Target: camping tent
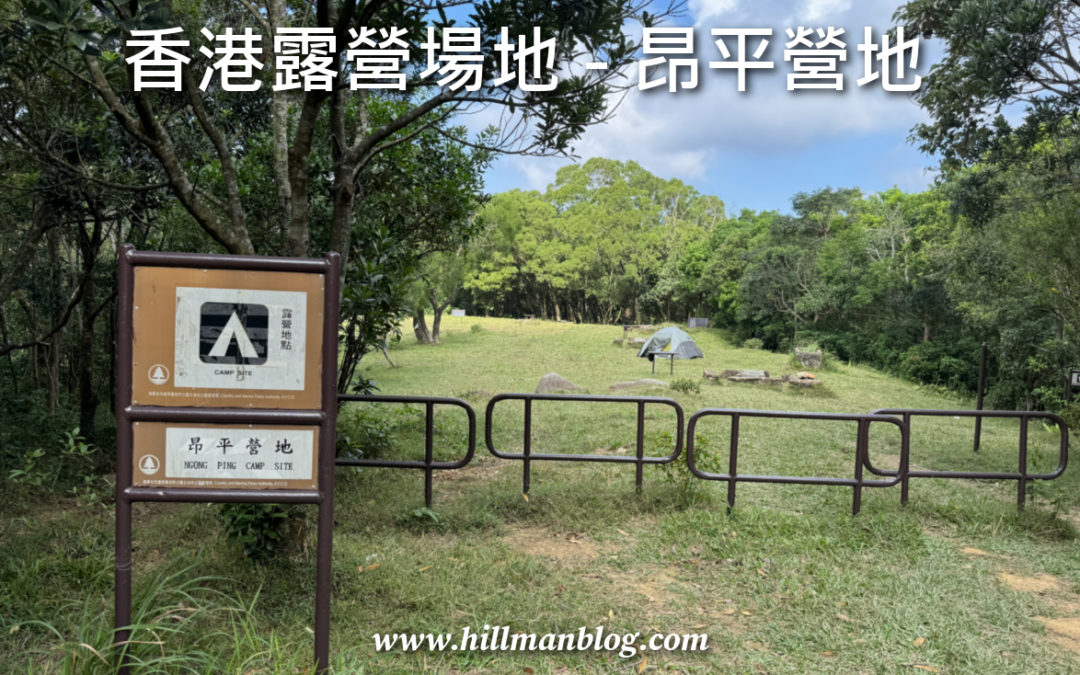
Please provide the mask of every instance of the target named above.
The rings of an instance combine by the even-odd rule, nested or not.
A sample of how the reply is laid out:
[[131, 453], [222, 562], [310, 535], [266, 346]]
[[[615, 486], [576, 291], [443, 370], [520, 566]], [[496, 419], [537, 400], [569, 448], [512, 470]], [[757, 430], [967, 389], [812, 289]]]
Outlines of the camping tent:
[[684, 331], [676, 327], [667, 327], [659, 330], [647, 339], [639, 352], [637, 357], [650, 358], [655, 353], [673, 353], [673, 358], [687, 359], [702, 358], [703, 354], [690, 336]]

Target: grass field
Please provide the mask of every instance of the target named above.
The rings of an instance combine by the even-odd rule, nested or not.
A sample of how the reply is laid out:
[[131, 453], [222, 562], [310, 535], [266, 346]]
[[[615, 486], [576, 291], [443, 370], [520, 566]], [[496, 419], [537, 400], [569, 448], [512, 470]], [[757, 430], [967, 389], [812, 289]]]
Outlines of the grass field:
[[[656, 373], [630, 349], [613, 346], [619, 327], [446, 317], [442, 345], [419, 346], [408, 336], [390, 350], [393, 368], [378, 353], [366, 357], [362, 370], [385, 393], [463, 397], [478, 411], [477, 458], [462, 471], [436, 472], [433, 508], [424, 509], [422, 472], [385, 469], [339, 470], [337, 477], [331, 646], [337, 672], [775, 672], [1052, 673], [1080, 671], [1080, 552], [1070, 506], [1078, 500], [1079, 471], [1072, 467], [1058, 482], [1035, 485], [1027, 509], [1017, 514], [1014, 482], [913, 480], [909, 507], [900, 507], [899, 488], [864, 490], [862, 514], [851, 517], [851, 488], [740, 484], [736, 509], [726, 512], [725, 485], [692, 479], [683, 464], [646, 468], [642, 492], [635, 491], [633, 465], [534, 462], [529, 498], [522, 496], [520, 463], [492, 458], [483, 446], [484, 405], [497, 392], [532, 392], [543, 373], [558, 372], [595, 395], [617, 382], [651, 377], [696, 382], [699, 392], [654, 388], [632, 392], [675, 398], [688, 414], [707, 407], [864, 413], [882, 407], [971, 408], [973, 403], [855, 366], [827, 363], [813, 389], [704, 381], [704, 369], [757, 368], [776, 374], [798, 371], [788, 356], [730, 347], [715, 331], [693, 331], [705, 359], [657, 364]], [[262, 568], [245, 561], [224, 536], [217, 505], [140, 505], [136, 511], [134, 556], [146, 672], [298, 672], [310, 666], [314, 572], [313, 532], [287, 556]], [[4, 509], [0, 542], [0, 662], [30, 672], [109, 672], [96, 653], [108, 645], [111, 616], [112, 507], [64, 500]], [[375, 632], [454, 633], [486, 625], [542, 634], [586, 631], [708, 634], [709, 650], [638, 653], [627, 659], [614, 652], [375, 652]], [[743, 419], [739, 472], [851, 477], [854, 463], [855, 423]], [[626, 404], [537, 402], [533, 411], [533, 452], [633, 454], [636, 408]], [[971, 452], [972, 420], [947, 418], [914, 422], [911, 464], [932, 469], [1016, 470], [1018, 423], [986, 422], [980, 454]], [[398, 405], [349, 404], [341, 411], [339, 444], [393, 459], [423, 457], [422, 410]], [[717, 416], [698, 427], [699, 464], [718, 472], [727, 468], [728, 424]], [[467, 435], [464, 413], [437, 409], [435, 456], [450, 460], [463, 452]], [[492, 439], [501, 451], [521, 451], [522, 404], [507, 401], [495, 408]], [[647, 407], [646, 455], [667, 455], [675, 434], [674, 416], [665, 406]], [[1030, 468], [1047, 471], [1056, 463], [1056, 430], [1032, 424]], [[876, 465], [895, 468], [900, 451], [896, 429], [883, 425], [870, 433], [870, 456]]]

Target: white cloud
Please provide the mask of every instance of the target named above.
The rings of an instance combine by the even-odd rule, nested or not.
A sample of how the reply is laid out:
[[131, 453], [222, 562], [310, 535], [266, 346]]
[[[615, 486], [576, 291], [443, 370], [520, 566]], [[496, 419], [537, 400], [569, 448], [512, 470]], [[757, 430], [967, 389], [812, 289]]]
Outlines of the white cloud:
[[696, 26], [700, 26], [710, 19], [716, 18], [729, 13], [737, 6], [739, 0], [689, 0], [689, 10]]
[[[822, 180], [828, 182], [829, 164], [865, 164], [866, 157], [851, 158], [828, 152], [828, 144], [888, 136], [902, 146], [910, 128], [926, 115], [909, 97], [882, 92], [879, 82], [860, 88], [855, 85], [863, 70], [862, 55], [856, 48], [864, 26], [889, 27], [896, 0], [799, 0], [795, 2], [764, 0], [748, 3], [737, 0], [689, 0], [690, 14], [679, 23], [693, 22], [697, 27], [698, 89], [670, 94], [664, 86], [644, 93], [633, 88], [609, 122], [589, 128], [573, 148], [579, 158], [600, 157], [636, 161], [649, 171], [664, 178], [705, 179], [722, 163], [756, 156], [768, 161], [812, 151], [822, 155]], [[783, 61], [784, 28], [800, 25], [846, 27], [849, 52], [845, 67], [846, 91], [787, 91], [786, 78], [791, 66]], [[715, 58], [709, 27], [773, 27], [774, 39], [766, 58], [775, 62], [774, 70], [749, 73], [750, 92], [738, 93], [733, 71], [710, 69], [707, 62]], [[557, 169], [571, 161], [565, 158], [514, 157], [501, 158], [495, 170], [498, 174], [491, 188], [498, 190], [512, 184], [542, 190], [553, 180]], [[922, 189], [931, 177], [905, 167], [902, 174], [885, 158], [865, 165], [868, 174], [876, 174], [881, 182], [894, 180], [901, 188]], [[924, 44], [921, 55], [922, 73], [935, 58], [932, 45]]]
[[851, 7], [851, 0], [807, 0], [800, 17], [809, 22], [821, 22], [827, 24], [849, 11]]

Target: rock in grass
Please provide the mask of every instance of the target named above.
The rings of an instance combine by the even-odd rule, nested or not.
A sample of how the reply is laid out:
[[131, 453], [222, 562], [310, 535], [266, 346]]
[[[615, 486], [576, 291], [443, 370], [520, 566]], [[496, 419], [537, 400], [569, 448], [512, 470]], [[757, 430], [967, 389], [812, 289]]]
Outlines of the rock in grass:
[[795, 348], [795, 357], [798, 362], [805, 367], [817, 369], [822, 367], [823, 359], [823, 353], [821, 350], [809, 351]]
[[610, 386], [608, 390], [616, 391], [640, 388], [665, 388], [670, 387], [668, 383], [661, 380], [649, 378], [645, 378], [633, 381], [618, 382]]
[[547, 373], [541, 379], [536, 389], [536, 393], [581, 392], [582, 388], [557, 373]]
[[764, 380], [769, 378], [769, 372], [762, 370], [738, 370], [735, 374], [727, 376], [727, 380], [735, 382], [755, 382]]

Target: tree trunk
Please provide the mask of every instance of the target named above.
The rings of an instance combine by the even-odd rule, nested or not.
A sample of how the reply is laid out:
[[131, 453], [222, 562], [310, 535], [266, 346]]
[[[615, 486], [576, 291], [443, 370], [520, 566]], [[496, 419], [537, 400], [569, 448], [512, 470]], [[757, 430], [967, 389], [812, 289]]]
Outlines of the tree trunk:
[[439, 337], [441, 321], [446, 305], [441, 307], [436, 306], [433, 310], [433, 318], [431, 332], [431, 344], [439, 344]]
[[925, 343], [929, 343], [931, 340], [931, 327], [929, 322], [924, 321], [923, 326], [923, 337], [922, 341]]
[[84, 294], [81, 301], [80, 312], [80, 330], [78, 342], [78, 352], [76, 360], [79, 397], [79, 428], [82, 436], [89, 442], [95, 441], [95, 420], [99, 399], [94, 390], [93, 381], [94, 329], [96, 315], [94, 308], [93, 283], [89, 277], [84, 280]]
[[[48, 412], [55, 412], [59, 405], [59, 390], [60, 350], [63, 331], [59, 331], [51, 336], [45, 346], [46, 365], [45, 369], [46, 383], [46, 408]], [[49, 268], [53, 276], [53, 283], [60, 289], [60, 280], [56, 272], [59, 262], [59, 251], [60, 241], [57, 233], [54, 229], [49, 231], [46, 237], [48, 254]], [[54, 320], [50, 317], [50, 323]]]
[[91, 233], [87, 234], [80, 224], [77, 228], [77, 242], [82, 264], [81, 272], [83, 289], [80, 308], [80, 323], [79, 346], [76, 360], [80, 410], [79, 425], [81, 435], [89, 442], [95, 442], [95, 421], [99, 398], [94, 390], [93, 375], [93, 359], [95, 343], [94, 327], [97, 314], [95, 307], [95, 292], [94, 275], [98, 252], [102, 243], [104, 226], [103, 217], [97, 204], [88, 199], [93, 209], [94, 223]]
[[47, 373], [48, 383], [46, 403], [46, 407], [48, 412], [52, 413], [57, 411], [59, 407], [59, 395], [60, 357], [62, 332], [58, 332], [47, 342], [47, 356], [48, 360]]
[[425, 344], [432, 344], [432, 336], [427, 326], [423, 307], [419, 307], [415, 310], [413, 325], [414, 335], [418, 343]]

